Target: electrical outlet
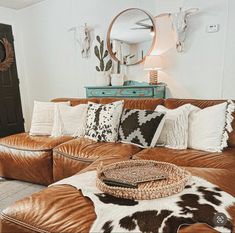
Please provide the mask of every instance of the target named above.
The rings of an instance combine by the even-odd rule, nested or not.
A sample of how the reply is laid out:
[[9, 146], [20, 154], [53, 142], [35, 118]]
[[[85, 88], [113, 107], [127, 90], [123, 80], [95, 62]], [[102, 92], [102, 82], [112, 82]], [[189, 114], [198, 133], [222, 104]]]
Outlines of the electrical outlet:
[[208, 26], [207, 24], [206, 31], [208, 33], [215, 33], [219, 31], [219, 24], [209, 24]]

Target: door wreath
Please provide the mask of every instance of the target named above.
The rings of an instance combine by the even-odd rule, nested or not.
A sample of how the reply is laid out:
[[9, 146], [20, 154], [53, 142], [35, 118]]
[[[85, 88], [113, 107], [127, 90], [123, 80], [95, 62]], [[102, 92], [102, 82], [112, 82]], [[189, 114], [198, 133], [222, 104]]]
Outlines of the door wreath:
[[5, 38], [3, 38], [0, 42], [3, 46], [5, 51], [5, 57], [3, 61], [0, 61], [0, 72], [3, 72], [8, 70], [12, 64], [14, 60], [14, 53], [13, 48], [10, 42]]

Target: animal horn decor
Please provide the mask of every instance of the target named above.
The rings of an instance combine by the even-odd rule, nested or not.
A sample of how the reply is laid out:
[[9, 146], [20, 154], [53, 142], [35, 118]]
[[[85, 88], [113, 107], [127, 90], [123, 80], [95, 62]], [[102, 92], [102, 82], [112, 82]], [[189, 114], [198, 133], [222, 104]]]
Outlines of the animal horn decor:
[[79, 44], [80, 45], [82, 58], [86, 58], [86, 59], [90, 57], [91, 43], [91, 29], [87, 26], [86, 22], [84, 26], [81, 26], [73, 27], [68, 31], [73, 31], [74, 33], [75, 39]]
[[188, 20], [191, 15], [195, 14], [200, 10], [197, 8], [191, 8], [187, 10], [183, 10], [183, 8], [180, 8], [179, 12], [173, 13], [164, 13], [159, 15], [154, 18], [157, 18], [166, 16], [170, 17], [172, 26], [172, 30], [173, 34], [176, 44], [176, 51], [180, 53], [184, 51], [184, 45], [186, 38], [186, 34], [188, 26]]

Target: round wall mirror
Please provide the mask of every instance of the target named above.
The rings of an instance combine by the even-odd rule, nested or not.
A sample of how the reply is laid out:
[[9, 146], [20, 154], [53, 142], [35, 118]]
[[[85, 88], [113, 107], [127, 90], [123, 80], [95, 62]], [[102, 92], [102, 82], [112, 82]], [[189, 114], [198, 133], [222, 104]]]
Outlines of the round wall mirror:
[[113, 59], [120, 62], [122, 64], [130, 66], [131, 65], [135, 65], [141, 63], [151, 52], [154, 47], [155, 42], [156, 38], [156, 27], [154, 18], [150, 14], [145, 11], [141, 9], [136, 8], [132, 8], [124, 11], [117, 15], [113, 20], [110, 25], [107, 36], [107, 47], [110, 54]]

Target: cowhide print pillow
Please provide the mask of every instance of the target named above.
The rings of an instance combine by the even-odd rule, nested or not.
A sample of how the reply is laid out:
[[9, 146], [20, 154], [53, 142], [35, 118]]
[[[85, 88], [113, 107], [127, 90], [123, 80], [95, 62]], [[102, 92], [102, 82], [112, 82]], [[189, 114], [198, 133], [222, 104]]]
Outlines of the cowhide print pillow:
[[116, 142], [118, 137], [118, 131], [119, 125], [124, 103], [124, 101], [119, 101], [104, 105], [103, 104], [99, 104], [90, 102], [88, 104], [87, 119], [86, 124], [85, 137], [99, 142]]
[[143, 148], [155, 147], [156, 144], [162, 130], [164, 124], [165, 118], [165, 113], [160, 113], [156, 111], [141, 110], [133, 109], [134, 110], [129, 109], [125, 109], [122, 115], [121, 122], [119, 130], [119, 141], [136, 145]]

